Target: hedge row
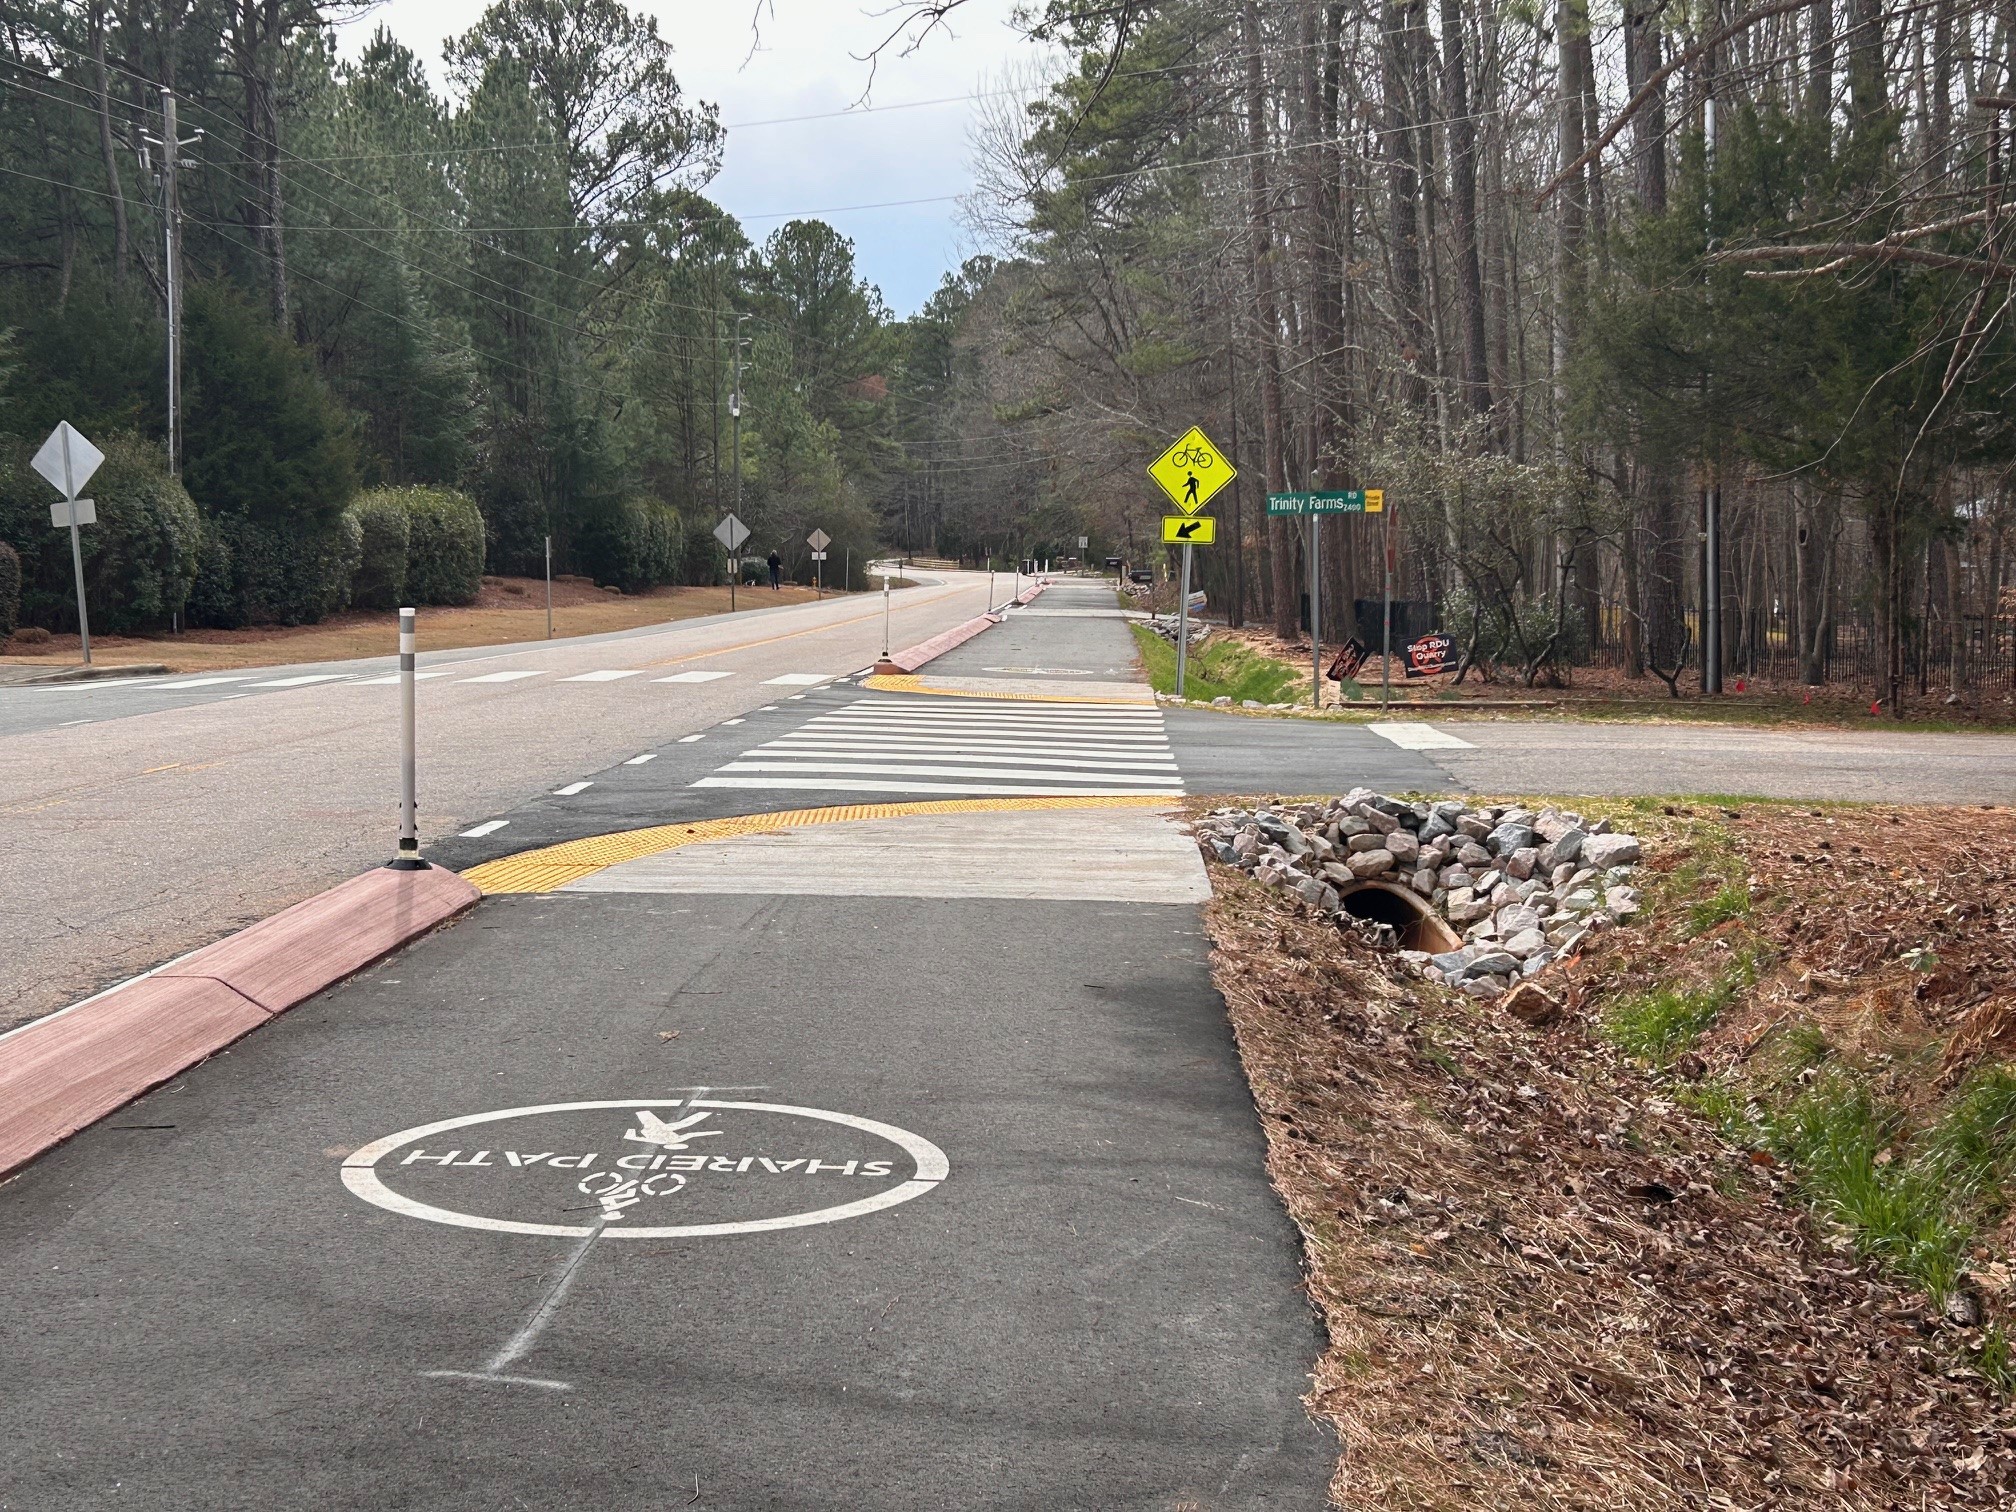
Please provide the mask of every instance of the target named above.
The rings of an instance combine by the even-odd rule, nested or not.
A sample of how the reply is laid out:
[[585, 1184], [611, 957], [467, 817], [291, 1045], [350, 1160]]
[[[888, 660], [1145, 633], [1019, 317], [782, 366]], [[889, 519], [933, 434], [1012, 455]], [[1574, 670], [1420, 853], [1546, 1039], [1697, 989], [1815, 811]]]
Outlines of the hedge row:
[[596, 513], [584, 524], [575, 543], [577, 559], [598, 584], [615, 585], [627, 593], [638, 593], [658, 585], [676, 582], [688, 562], [683, 522], [674, 508], [650, 497], [629, 497]]
[[431, 488], [376, 489], [359, 496], [349, 509], [362, 530], [362, 558], [352, 585], [352, 602], [359, 608], [388, 609], [405, 604], [465, 604], [474, 600], [480, 589], [485, 562], [485, 524], [473, 501], [461, 493]]
[[0, 643], [9, 638], [19, 623], [21, 572], [19, 557], [12, 547], [0, 541]]
[[[123, 634], [166, 625], [185, 609], [202, 554], [202, 522], [187, 492], [167, 473], [158, 447], [130, 436], [115, 436], [101, 443], [106, 459], [89, 485], [98, 521], [81, 532], [86, 599], [93, 628], [108, 634]], [[0, 536], [19, 553], [19, 620], [63, 632], [77, 629], [75, 578], [68, 531], [51, 525], [50, 508], [57, 495], [28, 464], [32, 449], [17, 442], [0, 453]]]
[[[205, 516], [167, 470], [159, 447], [129, 435], [103, 441], [106, 460], [89, 485], [98, 519], [81, 533], [88, 607], [93, 628], [107, 634], [141, 633], [181, 623], [218, 628], [313, 623], [349, 606], [390, 609], [402, 603], [463, 604], [477, 597], [484, 567], [484, 522], [468, 496], [437, 488], [374, 490], [334, 517], [302, 512], [275, 520], [234, 512]], [[22, 622], [60, 631], [76, 630], [75, 586], [68, 533], [49, 523], [54, 493], [30, 467], [25, 443], [0, 443], [0, 640]]]

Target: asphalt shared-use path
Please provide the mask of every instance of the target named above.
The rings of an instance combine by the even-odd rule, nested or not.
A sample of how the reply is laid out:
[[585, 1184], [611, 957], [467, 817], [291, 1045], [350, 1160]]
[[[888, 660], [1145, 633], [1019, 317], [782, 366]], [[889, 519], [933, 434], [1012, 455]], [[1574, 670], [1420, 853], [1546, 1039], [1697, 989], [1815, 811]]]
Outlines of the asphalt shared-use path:
[[[944, 682], [996, 680], [999, 697], [848, 683], [792, 692], [575, 793], [506, 811], [507, 827], [440, 847], [493, 892], [459, 921], [290, 1013], [52, 1152], [0, 1190], [0, 1412], [12, 1430], [0, 1507], [373, 1508], [1320, 1508], [1336, 1449], [1299, 1404], [1319, 1342], [1207, 959], [1197, 908], [1208, 890], [1194, 847], [1164, 812], [1184, 785], [1159, 711], [1131, 684], [1120, 621], [1020, 614], [1053, 620], [1067, 651], [1104, 631], [1119, 697], [1065, 703], [1024, 697], [1023, 676], [949, 667]], [[528, 885], [517, 852], [571, 842], [572, 870]]]

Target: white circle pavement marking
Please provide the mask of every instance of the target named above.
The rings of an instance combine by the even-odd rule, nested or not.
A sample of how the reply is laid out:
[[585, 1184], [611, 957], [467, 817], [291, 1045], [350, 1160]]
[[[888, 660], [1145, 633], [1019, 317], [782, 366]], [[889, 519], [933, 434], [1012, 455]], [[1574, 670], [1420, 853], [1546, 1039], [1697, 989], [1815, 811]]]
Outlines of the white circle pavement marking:
[[[846, 1113], [783, 1104], [686, 1098], [650, 1098], [545, 1104], [472, 1114], [410, 1128], [368, 1143], [344, 1159], [342, 1181], [354, 1195], [389, 1211], [445, 1225], [516, 1234], [584, 1238], [600, 1227], [602, 1238], [658, 1239], [719, 1236], [777, 1231], [841, 1221], [899, 1205], [932, 1190], [949, 1175], [949, 1160], [939, 1147], [921, 1136], [892, 1125]], [[697, 1120], [690, 1117], [669, 1125], [644, 1111], [655, 1108], [746, 1112], [803, 1118], [847, 1127], [887, 1141], [910, 1156], [915, 1174], [897, 1185], [867, 1197], [821, 1209], [738, 1221], [646, 1226], [612, 1226], [610, 1219], [645, 1196], [671, 1196], [687, 1186], [633, 1181], [592, 1192], [585, 1177], [577, 1189], [596, 1198], [603, 1212], [596, 1224], [566, 1225], [502, 1219], [440, 1207], [398, 1193], [385, 1184], [376, 1167], [383, 1158], [424, 1138], [477, 1125], [546, 1115], [621, 1109], [639, 1115], [645, 1131], [624, 1136], [674, 1149], [685, 1147], [678, 1129]]]

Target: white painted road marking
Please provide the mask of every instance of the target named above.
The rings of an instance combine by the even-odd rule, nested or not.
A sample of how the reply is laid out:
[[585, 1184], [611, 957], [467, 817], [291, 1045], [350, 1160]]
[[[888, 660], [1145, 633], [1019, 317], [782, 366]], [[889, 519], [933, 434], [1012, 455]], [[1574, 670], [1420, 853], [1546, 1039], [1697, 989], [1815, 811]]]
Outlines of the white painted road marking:
[[[367, 1144], [344, 1159], [343, 1183], [357, 1197], [395, 1213], [451, 1226], [525, 1235], [596, 1239], [671, 1239], [771, 1232], [841, 1221], [892, 1207], [934, 1190], [949, 1174], [949, 1161], [939, 1146], [907, 1130], [850, 1114], [781, 1104], [703, 1099], [696, 1096], [538, 1105], [468, 1115], [410, 1128]], [[897, 1180], [895, 1184], [863, 1198], [801, 1212], [721, 1222], [611, 1227], [604, 1216], [587, 1225], [532, 1222], [452, 1209], [416, 1199], [388, 1186], [378, 1167], [387, 1156], [435, 1136], [494, 1122], [619, 1109], [634, 1117], [652, 1107], [772, 1115], [840, 1126], [886, 1141], [907, 1155], [913, 1174], [897, 1178], [894, 1161], [836, 1160], [820, 1181]], [[469, 1158], [473, 1164], [514, 1184], [501, 1189], [540, 1210], [543, 1188], [517, 1186], [511, 1171], [529, 1172], [535, 1184], [556, 1169], [579, 1171], [595, 1154], [522, 1156], [507, 1150], [508, 1163], [498, 1162], [486, 1151]], [[739, 1159], [717, 1153], [692, 1156], [694, 1188], [700, 1187], [700, 1172], [731, 1179], [709, 1185], [732, 1201], [738, 1193], [731, 1178], [772, 1179], [749, 1167], [781, 1164], [752, 1155]], [[422, 1170], [436, 1173], [463, 1153], [459, 1148], [446, 1159], [422, 1147], [386, 1169], [396, 1171], [419, 1159]], [[653, 1159], [679, 1165], [679, 1156], [628, 1156], [648, 1169]], [[805, 1159], [781, 1162], [786, 1170], [803, 1167], [794, 1180], [813, 1175]], [[488, 1370], [501, 1371], [524, 1351], [499, 1355]], [[494, 1201], [498, 1187], [472, 1189], [471, 1202], [480, 1194]], [[551, 1151], [554, 1145], [533, 1143], [526, 1148]]]
[[1158, 710], [1111, 705], [994, 700], [902, 701], [870, 698], [816, 715], [788, 733], [742, 754], [692, 785], [699, 787], [870, 792], [970, 793], [994, 795], [1149, 793], [1180, 796], [1183, 783]]
[[465, 682], [473, 684], [499, 684], [546, 675], [539, 670], [512, 670], [489, 673], [465, 679]]
[[1367, 724], [1369, 730], [1403, 749], [1414, 750], [1437, 749], [1476, 749], [1473, 744], [1423, 722], [1388, 721]]
[[292, 687], [343, 679], [352, 675], [345, 673], [304, 675], [252, 683], [251, 687]]
[[564, 786], [559, 789], [553, 790], [553, 796], [570, 796], [575, 795], [593, 785], [593, 782], [584, 780]]
[[[356, 680], [355, 686], [391, 686], [401, 684], [404, 674], [396, 672], [385, 676]], [[435, 679], [452, 675], [451, 671], [417, 671], [413, 674], [416, 681]]]
[[765, 680], [765, 686], [812, 686], [833, 680], [830, 676], [825, 674], [791, 673]]
[[692, 684], [703, 683], [726, 678], [734, 674], [724, 671], [701, 670], [684, 672], [653, 680], [660, 683], [681, 684]]
[[639, 765], [648, 763], [656, 759], [656, 753], [644, 753], [629, 759], [622, 764], [631, 765]]
[[169, 691], [176, 691], [234, 683], [248, 680], [248, 675], [236, 675], [232, 676], [208, 676], [157, 685]]
[[484, 822], [460, 833], [461, 838], [481, 838], [493, 833], [508, 825], [508, 820], [499, 819]]
[[562, 682], [609, 682], [642, 675], [642, 669], [618, 669], [593, 671], [558, 679]]
[[[949, 783], [918, 780], [857, 780], [839, 776], [824, 776], [808, 778], [760, 776], [709, 776], [691, 784], [697, 788], [893, 793], [936, 793], [975, 796], [1057, 796], [1068, 791], [1071, 795], [1119, 796], [1119, 790], [1074, 787], [1066, 789], [1057, 784], [1032, 783], [1023, 785], [991, 784], [973, 782]], [[1123, 790], [1129, 796], [1182, 797], [1183, 789], [1173, 784], [1163, 789], [1130, 788]]]
[[683, 737], [680, 737], [678, 743], [693, 743], [699, 741], [704, 738], [702, 734], [691, 734]]

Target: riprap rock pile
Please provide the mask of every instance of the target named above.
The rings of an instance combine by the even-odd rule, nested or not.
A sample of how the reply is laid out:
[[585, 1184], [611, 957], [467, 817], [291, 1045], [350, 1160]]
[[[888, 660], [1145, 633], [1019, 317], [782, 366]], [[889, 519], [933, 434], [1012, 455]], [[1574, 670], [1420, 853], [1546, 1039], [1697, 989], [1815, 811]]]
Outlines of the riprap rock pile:
[[1344, 898], [1368, 882], [1409, 890], [1463, 938], [1461, 948], [1443, 952], [1404, 952], [1426, 975], [1481, 997], [1496, 997], [1578, 948], [1590, 932], [1636, 916], [1642, 896], [1632, 881], [1643, 854], [1637, 837], [1614, 832], [1608, 823], [1549, 807], [1538, 812], [1512, 805], [1474, 807], [1456, 800], [1408, 803], [1359, 787], [1325, 804], [1213, 810], [1196, 830], [1207, 855], [1248, 872], [1263, 886], [1291, 889], [1312, 907], [1385, 944], [1398, 946], [1399, 930], [1352, 914]]

